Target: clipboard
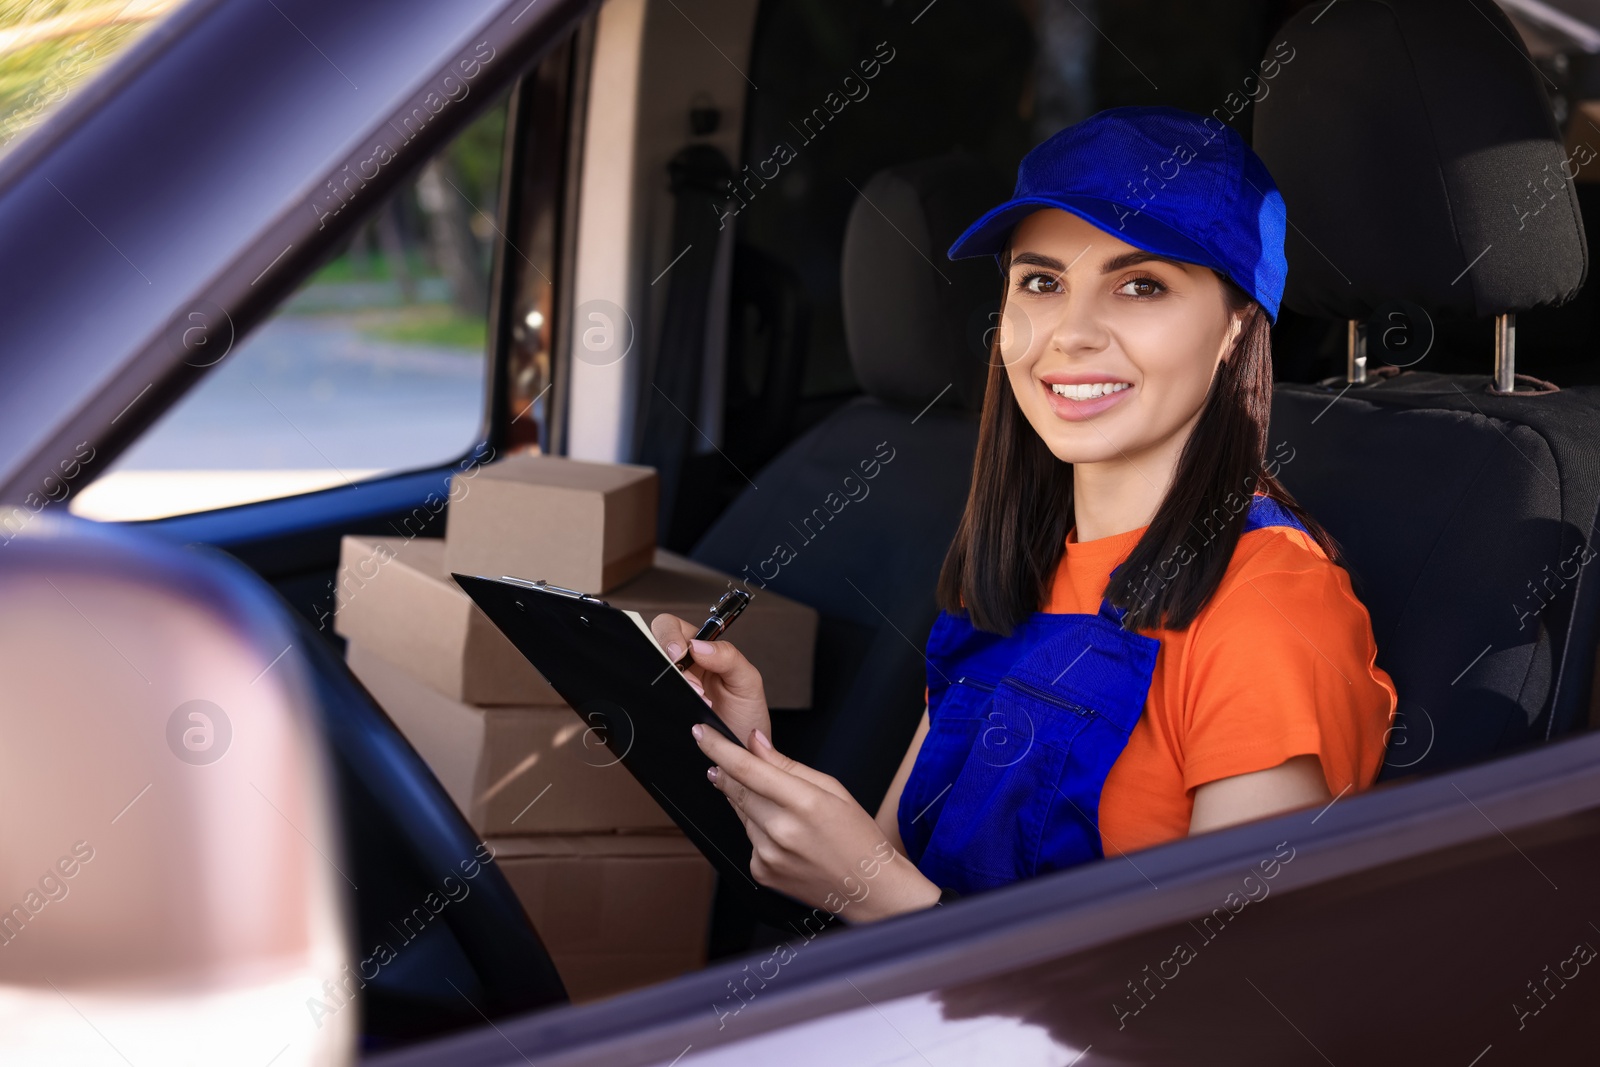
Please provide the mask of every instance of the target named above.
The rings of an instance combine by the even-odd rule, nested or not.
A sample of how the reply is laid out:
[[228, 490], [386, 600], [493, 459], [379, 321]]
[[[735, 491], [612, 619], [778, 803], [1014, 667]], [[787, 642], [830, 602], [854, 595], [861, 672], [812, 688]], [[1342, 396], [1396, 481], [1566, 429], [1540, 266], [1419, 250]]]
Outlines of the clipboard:
[[721, 883], [743, 897], [764, 923], [802, 933], [835, 925], [837, 916], [757, 883], [750, 874], [752, 847], [743, 824], [727, 799], [704, 775], [713, 762], [698, 748], [689, 728], [698, 721], [745, 747], [674, 666], [637, 612], [619, 609], [587, 593], [508, 576], [497, 578], [451, 573], [458, 584], [645, 789], [718, 871]]

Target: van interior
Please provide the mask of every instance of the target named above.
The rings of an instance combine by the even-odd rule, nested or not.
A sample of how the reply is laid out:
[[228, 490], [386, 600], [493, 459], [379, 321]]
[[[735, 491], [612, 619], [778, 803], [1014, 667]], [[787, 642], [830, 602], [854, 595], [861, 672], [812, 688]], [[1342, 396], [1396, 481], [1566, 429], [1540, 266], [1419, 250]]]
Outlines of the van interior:
[[[1107, 107], [1164, 103], [1216, 118], [1250, 141], [1279, 180], [1288, 208], [1291, 282], [1273, 337], [1276, 390], [1269, 448], [1286, 457], [1279, 477], [1339, 541], [1373, 621], [1379, 660], [1402, 694], [1382, 783], [1488, 760], [1593, 726], [1599, 589], [1585, 563], [1600, 500], [1600, 469], [1588, 457], [1600, 419], [1595, 281], [1587, 270], [1586, 231], [1600, 206], [1600, 66], [1536, 4], [1398, 3], [958, 0], [607, 0], [350, 234], [282, 306], [72, 499], [75, 514], [209, 545], [269, 582], [293, 610], [324, 715], [363, 945], [429, 887], [429, 871], [477, 842], [430, 767], [348, 668], [335, 628], [343, 536], [443, 537], [449, 509], [392, 505], [437, 472], [527, 451], [654, 467], [660, 476], [659, 547], [814, 608], [818, 619], [810, 706], [773, 709], [775, 741], [786, 754], [834, 776], [875, 811], [920, 719], [936, 578], [965, 503], [1001, 289], [993, 264], [944, 257], [956, 234], [1009, 191], [1021, 155], [1054, 131]], [[568, 998], [516, 894], [493, 880], [363, 990], [363, 1043], [375, 1049], [465, 1027]], [[705, 961], [746, 953], [787, 936], [752, 913], [736, 886], [717, 885], [706, 921]], [[856, 494], [842, 480], [874, 457], [882, 470]]]

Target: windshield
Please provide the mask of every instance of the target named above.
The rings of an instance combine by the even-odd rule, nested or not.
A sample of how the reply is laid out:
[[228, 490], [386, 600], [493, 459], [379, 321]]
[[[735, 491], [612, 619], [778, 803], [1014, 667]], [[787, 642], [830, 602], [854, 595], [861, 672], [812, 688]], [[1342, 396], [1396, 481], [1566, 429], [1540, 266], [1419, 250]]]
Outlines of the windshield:
[[162, 17], [179, 6], [184, 0], [0, 0], [0, 156], [7, 152], [59, 107], [62, 101], [88, 83], [92, 75], [133, 44]]

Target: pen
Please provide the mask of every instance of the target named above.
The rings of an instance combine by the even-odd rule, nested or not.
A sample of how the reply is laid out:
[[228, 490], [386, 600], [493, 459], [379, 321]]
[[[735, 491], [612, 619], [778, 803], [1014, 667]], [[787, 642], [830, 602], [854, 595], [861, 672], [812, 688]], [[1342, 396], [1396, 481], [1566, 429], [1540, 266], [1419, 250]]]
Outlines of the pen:
[[[729, 589], [710, 610], [710, 616], [695, 635], [696, 640], [716, 641], [748, 605], [753, 595], [745, 590]], [[687, 649], [674, 665], [682, 671], [692, 664], [692, 652]]]

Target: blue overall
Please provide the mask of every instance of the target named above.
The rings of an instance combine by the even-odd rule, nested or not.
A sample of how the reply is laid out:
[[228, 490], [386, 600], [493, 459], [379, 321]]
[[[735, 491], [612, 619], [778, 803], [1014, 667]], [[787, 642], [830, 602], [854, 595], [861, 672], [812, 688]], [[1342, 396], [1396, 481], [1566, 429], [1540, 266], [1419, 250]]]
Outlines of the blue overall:
[[[929, 729], [900, 798], [896, 817], [907, 855], [932, 882], [966, 895], [1102, 857], [1098, 818], [1101, 788], [1145, 707], [1160, 641], [1122, 628], [1123, 610], [1102, 599], [1097, 615], [1035, 612], [1007, 637], [974, 628], [965, 618], [941, 611], [927, 640]], [[1275, 525], [1305, 528], [1275, 500], [1259, 494], [1252, 499], [1244, 531]]]

